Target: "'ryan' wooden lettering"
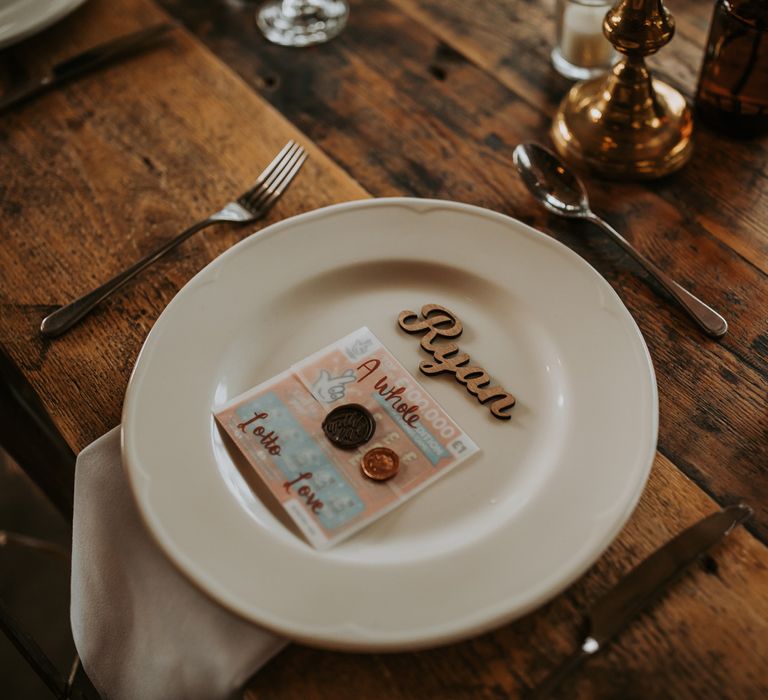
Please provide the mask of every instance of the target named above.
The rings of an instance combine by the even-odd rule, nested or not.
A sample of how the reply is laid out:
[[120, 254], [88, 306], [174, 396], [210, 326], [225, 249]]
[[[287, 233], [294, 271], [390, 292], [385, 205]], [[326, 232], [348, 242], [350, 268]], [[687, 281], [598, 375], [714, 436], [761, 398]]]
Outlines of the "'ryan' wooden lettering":
[[424, 374], [431, 375], [446, 372], [454, 374], [458, 382], [464, 384], [469, 392], [482, 404], [489, 402], [490, 411], [496, 418], [507, 419], [511, 417], [508, 411], [515, 405], [515, 397], [498, 386], [488, 386], [491, 382], [490, 376], [483, 368], [470, 365], [470, 356], [460, 350], [456, 343], [434, 343], [440, 338], [458, 338], [464, 330], [461, 321], [447, 308], [434, 304], [427, 304], [421, 308], [421, 319], [416, 312], [408, 310], [400, 312], [398, 319], [399, 326], [408, 333], [424, 333], [420, 343], [421, 347], [433, 356], [433, 361], [424, 360], [420, 364], [420, 369]]

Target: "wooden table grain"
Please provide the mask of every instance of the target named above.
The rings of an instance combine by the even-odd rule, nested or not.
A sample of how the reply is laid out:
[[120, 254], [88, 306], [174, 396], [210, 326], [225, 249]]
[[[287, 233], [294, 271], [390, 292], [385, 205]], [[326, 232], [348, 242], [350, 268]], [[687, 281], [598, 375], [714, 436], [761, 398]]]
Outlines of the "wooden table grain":
[[[766, 375], [768, 371], [768, 140], [738, 141], [699, 126], [693, 160], [681, 173], [649, 184], [619, 184], [586, 177], [595, 207], [685, 286], [727, 316], [731, 330], [721, 342], [708, 339], [673, 305], [658, 298], [634, 263], [596, 231], [564, 223], [538, 209], [513, 172], [511, 153], [520, 140], [546, 141], [551, 116], [569, 84], [549, 68], [553, 3], [518, 0], [356, 0], [345, 32], [327, 45], [299, 51], [273, 46], [261, 38], [252, 20], [254, 5], [233, 0], [91, 0], [61, 24], [0, 54], [0, 85], [5, 86], [79, 49], [172, 16], [182, 24], [169, 41], [9, 112], [0, 119], [0, 264], [0, 344], [24, 387], [28, 415], [50, 414], [36, 423], [54, 443], [46, 489], [72, 484], [66, 458], [119, 422], [125, 387], [142, 342], [158, 315], [186, 280], [245, 233], [225, 227], [198, 235], [60, 340], [43, 340], [36, 331], [44, 314], [115, 273], [150, 247], [218, 206], [253, 179], [262, 164], [287, 138], [299, 138], [312, 153], [305, 170], [268, 218], [273, 221], [327, 204], [370, 196], [409, 195], [463, 200], [509, 214], [553, 235], [593, 264], [617, 290], [644, 333], [657, 371], [661, 416], [658, 452], [647, 488], [625, 530], [583, 578], [539, 611], [481, 637], [439, 649], [399, 654], [345, 654], [292, 645], [255, 676], [248, 690], [249, 698], [504, 698], [521, 696], [574, 648], [583, 611], [592, 600], [666, 539], [718, 506], [745, 499], [757, 512], [747, 530], [741, 528], [674, 586], [659, 604], [636, 621], [607, 652], [589, 661], [561, 692], [565, 698], [756, 698], [768, 696], [768, 434], [766, 430]], [[676, 39], [652, 61], [659, 74], [692, 96], [712, 6], [693, 0], [668, 0], [678, 26]], [[5, 441], [15, 417], [1, 414]]]

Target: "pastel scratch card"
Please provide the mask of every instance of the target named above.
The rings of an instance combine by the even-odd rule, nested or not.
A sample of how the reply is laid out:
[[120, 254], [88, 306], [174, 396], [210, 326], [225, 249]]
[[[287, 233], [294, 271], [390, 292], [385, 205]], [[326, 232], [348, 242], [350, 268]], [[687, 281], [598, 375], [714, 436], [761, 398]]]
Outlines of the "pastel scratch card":
[[214, 412], [216, 419], [310, 543], [317, 548], [331, 547], [399, 505], [478, 451], [478, 447], [365, 326], [239, 396]]

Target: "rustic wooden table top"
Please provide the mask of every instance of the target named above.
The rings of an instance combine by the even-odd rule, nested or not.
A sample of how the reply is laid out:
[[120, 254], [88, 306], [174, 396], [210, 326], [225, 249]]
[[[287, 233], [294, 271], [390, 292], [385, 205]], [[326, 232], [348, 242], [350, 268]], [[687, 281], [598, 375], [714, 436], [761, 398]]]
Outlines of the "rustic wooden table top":
[[[288, 138], [299, 138], [312, 153], [305, 170], [269, 217], [273, 221], [327, 204], [371, 196], [410, 195], [466, 201], [512, 215], [556, 237], [584, 257], [610, 281], [636, 319], [647, 341], [657, 373], [661, 418], [657, 459], [641, 502], [619, 538], [581, 580], [542, 609], [489, 634], [448, 647], [415, 653], [351, 655], [292, 645], [254, 678], [250, 698], [504, 698], [522, 695], [573, 649], [584, 607], [668, 537], [720, 506], [743, 498], [755, 508], [757, 517], [682, 578], [653, 610], [639, 618], [609, 650], [588, 662], [561, 693], [564, 698], [758, 698], [768, 694], [768, 443], [765, 400], [768, 351], [768, 140], [736, 141], [699, 127], [693, 160], [682, 172], [661, 181], [635, 186], [587, 179], [594, 206], [685, 286], [728, 316], [731, 331], [720, 341], [710, 340], [642, 281], [637, 267], [601, 234], [551, 218], [534, 204], [512, 169], [512, 149], [523, 140], [545, 141], [552, 114], [569, 85], [549, 68], [553, 2], [433, 0], [353, 0], [349, 25], [339, 38], [319, 48], [291, 50], [267, 44], [252, 22], [253, 4], [206, 0], [91, 0], [53, 29], [0, 53], [0, 87], [82, 48], [173, 16], [182, 24], [170, 41], [6, 113], [0, 122], [0, 237], [0, 344], [35, 391], [69, 446], [76, 452], [119, 422], [126, 383], [142, 342], [157, 317], [186, 279], [242, 237], [244, 231], [223, 228], [197, 236], [67, 335], [49, 342], [38, 335], [39, 320], [55, 307], [104, 280], [157, 243], [228, 200]], [[651, 62], [660, 74], [692, 96], [712, 3], [668, 0], [678, 24], [677, 38]]]

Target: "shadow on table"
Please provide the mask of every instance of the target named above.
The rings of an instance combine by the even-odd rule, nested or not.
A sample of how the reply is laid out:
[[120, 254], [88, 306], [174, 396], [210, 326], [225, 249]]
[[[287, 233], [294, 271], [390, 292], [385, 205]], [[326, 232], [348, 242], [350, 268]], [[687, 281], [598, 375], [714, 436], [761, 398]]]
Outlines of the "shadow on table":
[[[69, 567], [70, 529], [64, 519], [4, 452], [0, 451], [0, 546], [0, 562], [0, 600], [22, 630], [33, 638], [63, 675], [67, 674], [75, 656], [69, 621]], [[0, 697], [49, 700], [53, 695], [4, 634], [0, 634]], [[4, 533], [17, 533], [49, 542], [61, 548], [68, 558], [63, 558], [15, 544]]]

